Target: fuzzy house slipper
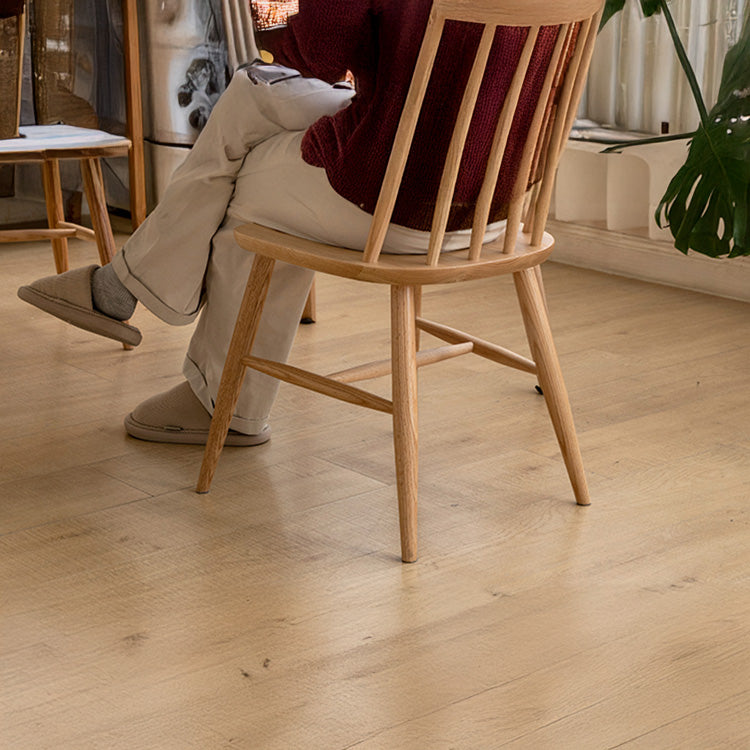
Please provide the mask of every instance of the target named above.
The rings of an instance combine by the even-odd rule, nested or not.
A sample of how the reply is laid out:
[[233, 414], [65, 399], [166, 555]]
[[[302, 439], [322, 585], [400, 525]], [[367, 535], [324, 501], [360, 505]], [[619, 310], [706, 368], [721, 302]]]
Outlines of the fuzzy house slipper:
[[18, 295], [20, 299], [62, 320], [82, 329], [123, 343], [133, 347], [137, 346], [142, 340], [141, 332], [133, 326], [105, 315], [94, 308], [91, 289], [91, 279], [98, 266], [92, 265], [74, 269], [58, 275], [45, 277], [18, 289]]
[[[193, 392], [188, 382], [184, 381], [170, 390], [152, 397], [141, 403], [124, 419], [125, 429], [130, 436], [146, 441], [168, 443], [206, 445], [212, 417]], [[260, 434], [250, 435], [230, 430], [225, 441], [226, 446], [253, 446], [267, 442], [270, 438], [270, 429], [267, 425]]]

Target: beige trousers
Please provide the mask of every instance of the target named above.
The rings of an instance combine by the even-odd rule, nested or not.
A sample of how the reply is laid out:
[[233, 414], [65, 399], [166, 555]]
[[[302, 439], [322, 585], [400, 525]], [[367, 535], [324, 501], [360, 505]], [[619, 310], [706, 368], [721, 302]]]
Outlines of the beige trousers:
[[[182, 370], [202, 404], [212, 412], [235, 320], [254, 256], [235, 244], [232, 231], [238, 224], [250, 221], [326, 243], [363, 250], [372, 217], [333, 191], [323, 169], [304, 163], [299, 150], [305, 129], [323, 115], [331, 115], [348, 105], [353, 92], [313, 79], [295, 78], [271, 84], [252, 83], [244, 70], [237, 72], [217, 104], [204, 129], [182, 165], [175, 172], [159, 205], [112, 261], [119, 279], [146, 307], [165, 322], [176, 325], [189, 324], [201, 313]], [[258, 356], [282, 362], [288, 357], [314, 274], [309, 271], [277, 262], [253, 352]], [[249, 370], [230, 427], [249, 434], [259, 433], [266, 424], [279, 386], [276, 380]], [[423, 252], [427, 246], [427, 233], [393, 225], [384, 245], [387, 252]], [[467, 232], [454, 232], [447, 238], [446, 250], [468, 246]]]

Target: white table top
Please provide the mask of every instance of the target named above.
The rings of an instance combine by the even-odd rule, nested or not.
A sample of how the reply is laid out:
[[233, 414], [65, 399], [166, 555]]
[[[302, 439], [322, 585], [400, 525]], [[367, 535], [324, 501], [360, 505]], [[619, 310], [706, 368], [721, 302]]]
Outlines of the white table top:
[[128, 143], [128, 139], [122, 136], [114, 135], [103, 131], [60, 124], [50, 125], [21, 126], [18, 131], [24, 137], [4, 139], [0, 140], [0, 153], [17, 153], [32, 152], [51, 149], [72, 149], [84, 147], [113, 146]]

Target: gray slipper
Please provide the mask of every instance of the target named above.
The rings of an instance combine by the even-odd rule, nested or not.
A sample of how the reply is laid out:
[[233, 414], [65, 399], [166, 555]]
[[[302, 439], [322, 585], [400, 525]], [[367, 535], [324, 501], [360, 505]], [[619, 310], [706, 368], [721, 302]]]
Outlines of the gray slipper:
[[[188, 382], [184, 381], [170, 390], [152, 397], [141, 403], [124, 420], [126, 431], [131, 437], [153, 442], [206, 445], [212, 417], [193, 392]], [[225, 441], [226, 446], [253, 446], [267, 442], [270, 438], [270, 427], [266, 426], [259, 434], [251, 435], [230, 430]]]
[[18, 289], [18, 295], [20, 299], [58, 318], [82, 329], [123, 343], [135, 347], [141, 342], [142, 336], [138, 329], [122, 321], [117, 320], [101, 313], [95, 309], [92, 301], [91, 282], [92, 276], [98, 265], [84, 266], [58, 275], [45, 277]]

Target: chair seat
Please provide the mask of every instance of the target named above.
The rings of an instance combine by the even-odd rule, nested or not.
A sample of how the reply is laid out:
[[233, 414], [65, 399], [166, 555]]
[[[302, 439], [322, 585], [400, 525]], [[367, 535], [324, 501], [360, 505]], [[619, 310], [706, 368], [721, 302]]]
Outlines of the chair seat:
[[430, 285], [478, 279], [519, 271], [538, 265], [550, 255], [554, 246], [554, 238], [546, 231], [539, 246], [533, 247], [529, 244], [529, 235], [519, 232], [514, 254], [503, 254], [504, 236], [483, 246], [481, 258], [475, 261], [467, 260], [467, 250], [443, 252], [439, 266], [427, 266], [425, 255], [381, 255], [377, 263], [364, 263], [362, 252], [328, 245], [297, 237], [253, 223], [240, 225], [235, 231], [235, 237], [239, 245], [245, 249], [277, 260], [321, 272], [372, 283]]
[[23, 126], [19, 128], [20, 137], [0, 140], [0, 162], [39, 162], [49, 159], [79, 159], [89, 157], [123, 156], [128, 154], [131, 144], [130, 139], [98, 130], [60, 124], [56, 125], [43, 125]]

